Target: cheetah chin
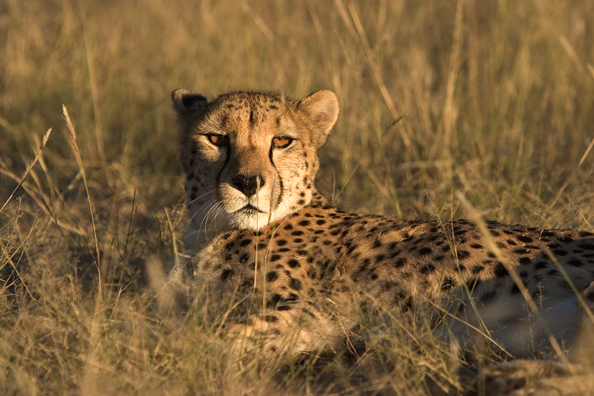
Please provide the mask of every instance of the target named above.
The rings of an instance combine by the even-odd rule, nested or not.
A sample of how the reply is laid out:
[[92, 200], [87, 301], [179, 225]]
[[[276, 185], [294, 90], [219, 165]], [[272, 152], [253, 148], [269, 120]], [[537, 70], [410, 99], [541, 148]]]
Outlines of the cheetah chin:
[[591, 316], [586, 307], [577, 303], [576, 291], [583, 291], [594, 279], [594, 233], [570, 230], [547, 230], [487, 221], [411, 221], [393, 217], [347, 213], [338, 210], [316, 191], [314, 183], [319, 164], [317, 153], [337, 119], [339, 108], [336, 96], [328, 90], [318, 91], [297, 101], [273, 92], [230, 92], [211, 101], [181, 88], [172, 93], [179, 128], [180, 162], [186, 175], [185, 190], [191, 221], [185, 242], [189, 260], [175, 267], [170, 277], [172, 287], [189, 298], [195, 298], [213, 320], [226, 319], [221, 322], [238, 353], [261, 349], [277, 355], [340, 349], [341, 345], [357, 355], [363, 352], [365, 342], [352, 343], [353, 333], [363, 341], [374, 334], [389, 333], [404, 327], [429, 328], [432, 333], [466, 348], [485, 341], [515, 356], [551, 356], [565, 353], [578, 331]]

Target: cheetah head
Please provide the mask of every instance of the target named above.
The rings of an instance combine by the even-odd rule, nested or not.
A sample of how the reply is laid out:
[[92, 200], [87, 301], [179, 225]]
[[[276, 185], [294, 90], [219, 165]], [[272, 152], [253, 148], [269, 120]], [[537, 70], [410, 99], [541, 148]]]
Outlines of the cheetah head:
[[187, 203], [192, 219], [193, 231], [214, 234], [230, 229], [244, 229], [257, 230], [290, 214], [309, 204], [315, 191], [314, 179], [319, 167], [317, 149], [324, 143], [338, 116], [338, 103], [335, 94], [326, 90], [318, 91], [298, 101], [293, 101], [279, 94], [267, 92], [234, 92], [222, 95], [210, 102], [202, 96], [180, 88], [171, 94], [177, 115], [181, 148], [181, 165], [187, 176], [185, 187]]

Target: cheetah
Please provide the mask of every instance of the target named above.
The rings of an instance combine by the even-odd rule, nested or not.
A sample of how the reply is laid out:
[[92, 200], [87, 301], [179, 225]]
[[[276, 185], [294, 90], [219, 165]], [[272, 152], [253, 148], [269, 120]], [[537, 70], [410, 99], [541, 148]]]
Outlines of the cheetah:
[[402, 326], [429, 326], [434, 334], [464, 346], [486, 339], [517, 357], [561, 354], [575, 336], [580, 308], [577, 295], [594, 280], [594, 234], [583, 231], [540, 229], [481, 220], [417, 221], [385, 216], [348, 213], [338, 210], [316, 190], [315, 179], [319, 166], [318, 152], [338, 118], [339, 106], [334, 92], [320, 90], [296, 101], [275, 92], [230, 92], [211, 100], [180, 88], [171, 93], [179, 130], [180, 164], [186, 175], [185, 190], [191, 222], [186, 237], [187, 260], [173, 268], [170, 277], [177, 290], [190, 296], [200, 296], [197, 303], [221, 323], [239, 353], [257, 350], [290, 355], [337, 349], [347, 339], [350, 352], [358, 353], [366, 347], [349, 339], [368, 339], [373, 330], [396, 331]]

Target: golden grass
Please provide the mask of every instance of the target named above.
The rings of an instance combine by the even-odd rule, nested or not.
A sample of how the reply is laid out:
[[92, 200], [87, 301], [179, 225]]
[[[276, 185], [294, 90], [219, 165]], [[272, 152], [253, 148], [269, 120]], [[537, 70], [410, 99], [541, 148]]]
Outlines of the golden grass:
[[[144, 262], [155, 255], [170, 263], [187, 220], [183, 207], [182, 182], [176, 156], [175, 126], [168, 93], [181, 86], [211, 97], [231, 89], [275, 89], [297, 98], [322, 87], [336, 92], [342, 109], [339, 120], [321, 154], [318, 187], [343, 209], [424, 218], [455, 218], [467, 215], [455, 193], [461, 195], [486, 218], [536, 226], [593, 229], [593, 160], [586, 153], [594, 135], [594, 9], [588, 0], [554, 1], [324, 1], [161, 1], [3, 0], [0, 4], [0, 295], [0, 394], [273, 394], [282, 389], [299, 394], [326, 393], [326, 384], [353, 394], [380, 388], [398, 394], [427, 394], [427, 376], [439, 387], [454, 389], [463, 386], [455, 376], [456, 362], [428, 338], [420, 341], [422, 354], [396, 337], [375, 358], [366, 381], [359, 369], [336, 364], [328, 369], [286, 367], [281, 380], [262, 368], [257, 356], [240, 368], [224, 356], [228, 346], [216, 336], [216, 330], [196, 312], [184, 320], [161, 320], [154, 314], [154, 295], [145, 281]], [[37, 162], [33, 163], [44, 132], [54, 130]], [[73, 127], [63, 119], [61, 105], [67, 106]], [[25, 174], [23, 185], [10, 197]]]

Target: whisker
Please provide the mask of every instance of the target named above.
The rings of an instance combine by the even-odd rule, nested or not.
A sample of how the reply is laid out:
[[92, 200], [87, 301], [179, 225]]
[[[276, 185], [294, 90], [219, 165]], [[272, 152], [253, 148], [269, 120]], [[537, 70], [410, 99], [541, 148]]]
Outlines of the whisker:
[[201, 195], [197, 197], [188, 203], [188, 205], [189, 205], [195, 202], [205, 196], [209, 194], [214, 194], [216, 191], [216, 189], [214, 189], [209, 191], [208, 191]]

